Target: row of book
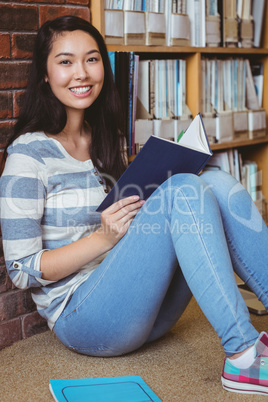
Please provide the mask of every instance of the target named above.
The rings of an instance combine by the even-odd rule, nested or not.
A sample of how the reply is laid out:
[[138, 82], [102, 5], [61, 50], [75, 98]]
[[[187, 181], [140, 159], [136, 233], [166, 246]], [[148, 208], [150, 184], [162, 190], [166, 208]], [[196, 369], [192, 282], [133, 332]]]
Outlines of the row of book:
[[194, 46], [199, 47], [216, 46], [261, 47], [262, 32], [265, 10], [266, 0], [105, 0], [104, 6], [105, 24], [105, 36], [107, 44], [185, 46]]
[[[137, 141], [135, 134], [137, 124], [136, 121], [143, 121], [164, 120], [171, 121], [181, 116], [185, 121], [191, 114], [186, 103], [186, 61], [182, 59], [176, 59], [160, 60], [156, 59], [142, 60], [139, 55], [132, 52], [124, 52], [108, 51], [116, 85], [120, 95], [125, 117], [125, 130], [127, 137], [128, 155], [135, 154]], [[142, 130], [150, 132], [150, 122], [147, 128], [141, 126], [139, 130], [143, 136]], [[171, 138], [175, 137], [172, 133]]]
[[[135, 154], [137, 150], [149, 136], [157, 132], [162, 136], [176, 140], [178, 134], [188, 126], [192, 118], [192, 114], [187, 105], [186, 92], [186, 59], [142, 59], [142, 56], [133, 52], [123, 52], [109, 51], [109, 55], [116, 85], [120, 95], [124, 111], [125, 130], [129, 155]], [[266, 113], [259, 103], [256, 91], [250, 63], [247, 59], [234, 58], [229, 60], [206, 59], [202, 60], [203, 86], [201, 108], [200, 112], [203, 116], [210, 142], [217, 142], [258, 138], [266, 135]], [[263, 91], [259, 86], [259, 92]]]
[[172, 118], [180, 116], [185, 116], [186, 112], [186, 61], [182, 59], [164, 59], [160, 60], [154, 59], [149, 60], [140, 60], [139, 62], [137, 100], [137, 118], [151, 118], [161, 119]]
[[258, 169], [258, 165], [255, 161], [243, 160], [241, 153], [236, 149], [232, 149], [227, 151], [214, 153], [210, 159], [205, 169], [208, 170], [221, 170], [225, 171], [229, 173], [237, 179], [246, 189], [255, 203], [259, 211], [263, 217], [266, 222], [267, 218], [267, 202], [265, 199], [261, 190], [262, 184], [262, 172]]
[[202, 113], [208, 113], [216, 111], [220, 112], [226, 110], [241, 111], [247, 109], [258, 109], [262, 107], [263, 87], [263, 62], [251, 62], [247, 59], [239, 58], [229, 58], [225, 59], [209, 58], [203, 57], [201, 61], [202, 87]]

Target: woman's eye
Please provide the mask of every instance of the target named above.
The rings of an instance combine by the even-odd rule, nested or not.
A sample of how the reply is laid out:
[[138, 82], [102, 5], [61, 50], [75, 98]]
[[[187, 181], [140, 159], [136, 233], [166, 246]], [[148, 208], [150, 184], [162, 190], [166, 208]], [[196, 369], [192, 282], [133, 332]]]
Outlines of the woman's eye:
[[60, 63], [60, 64], [65, 65], [71, 64], [72, 63], [68, 60], [62, 60]]
[[88, 59], [88, 62], [94, 62], [98, 61], [97, 57], [92, 57]]

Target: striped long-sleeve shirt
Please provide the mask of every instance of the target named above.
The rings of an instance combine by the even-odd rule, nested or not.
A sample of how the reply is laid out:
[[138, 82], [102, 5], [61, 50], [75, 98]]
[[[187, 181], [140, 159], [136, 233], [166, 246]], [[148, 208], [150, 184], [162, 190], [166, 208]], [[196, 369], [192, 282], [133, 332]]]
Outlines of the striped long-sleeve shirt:
[[0, 180], [1, 218], [1, 225], [4, 254], [7, 270], [15, 286], [22, 289], [31, 288], [33, 299], [40, 314], [47, 319], [48, 325], [52, 329], [56, 321], [70, 297], [78, 286], [83, 283], [105, 257], [101, 256], [84, 267], [79, 271], [57, 282], [48, 281], [41, 278], [40, 259], [43, 252], [66, 245], [96, 230], [100, 224], [100, 214], [94, 211], [105, 197], [104, 184], [98, 172], [94, 167], [91, 160], [85, 161], [79, 161], [70, 156], [58, 141], [47, 136], [42, 132], [22, 134], [8, 149], [8, 156], [3, 174]]

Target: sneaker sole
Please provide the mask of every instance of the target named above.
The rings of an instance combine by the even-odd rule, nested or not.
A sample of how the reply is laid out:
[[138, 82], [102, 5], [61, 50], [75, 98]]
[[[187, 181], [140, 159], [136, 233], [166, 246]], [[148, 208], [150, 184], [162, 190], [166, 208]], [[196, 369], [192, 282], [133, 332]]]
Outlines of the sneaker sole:
[[265, 386], [258, 385], [232, 381], [228, 380], [221, 376], [221, 380], [223, 388], [228, 391], [239, 393], [251, 394], [268, 395], [268, 388]]

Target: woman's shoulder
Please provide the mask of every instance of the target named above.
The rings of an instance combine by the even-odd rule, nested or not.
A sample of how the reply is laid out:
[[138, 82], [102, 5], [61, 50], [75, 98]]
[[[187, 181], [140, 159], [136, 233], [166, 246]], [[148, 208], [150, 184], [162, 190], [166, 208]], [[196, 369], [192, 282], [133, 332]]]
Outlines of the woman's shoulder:
[[12, 142], [11, 147], [16, 145], [19, 144], [29, 144], [34, 141], [38, 141], [43, 140], [47, 137], [43, 131], [33, 131], [35, 132], [30, 132], [23, 134], [20, 135]]
[[44, 132], [27, 132], [27, 133], [19, 135], [11, 144], [9, 147], [9, 149], [13, 149], [12, 148], [17, 146], [18, 145], [27, 145], [32, 143], [36, 141], [45, 140], [46, 138]]
[[7, 150], [9, 156], [16, 154], [20, 154], [22, 156], [29, 157], [34, 159], [42, 164], [46, 164], [45, 161], [47, 158], [52, 159], [64, 158], [64, 156], [60, 150], [52, 140], [43, 132], [30, 132], [28, 133], [22, 134], [16, 139], [12, 143]]

